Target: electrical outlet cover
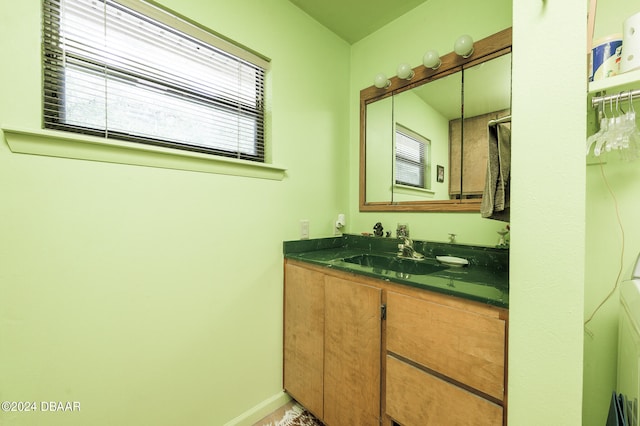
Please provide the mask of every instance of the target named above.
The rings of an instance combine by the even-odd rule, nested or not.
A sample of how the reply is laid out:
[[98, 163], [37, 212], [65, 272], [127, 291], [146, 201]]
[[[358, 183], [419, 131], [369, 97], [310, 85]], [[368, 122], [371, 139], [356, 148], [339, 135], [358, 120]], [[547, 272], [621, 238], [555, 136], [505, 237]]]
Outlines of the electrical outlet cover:
[[309, 239], [309, 224], [310, 226], [309, 220], [300, 220], [300, 239]]

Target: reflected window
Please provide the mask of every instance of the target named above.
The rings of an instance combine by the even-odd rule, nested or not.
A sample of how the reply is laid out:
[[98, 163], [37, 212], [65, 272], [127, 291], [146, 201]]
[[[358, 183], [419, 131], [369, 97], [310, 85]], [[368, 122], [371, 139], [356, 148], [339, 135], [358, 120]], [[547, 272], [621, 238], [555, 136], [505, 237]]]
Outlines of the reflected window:
[[410, 130], [396, 123], [395, 138], [395, 180], [396, 184], [405, 185], [420, 188], [429, 189], [429, 183], [427, 178], [429, 167], [429, 154], [430, 140], [419, 134]]

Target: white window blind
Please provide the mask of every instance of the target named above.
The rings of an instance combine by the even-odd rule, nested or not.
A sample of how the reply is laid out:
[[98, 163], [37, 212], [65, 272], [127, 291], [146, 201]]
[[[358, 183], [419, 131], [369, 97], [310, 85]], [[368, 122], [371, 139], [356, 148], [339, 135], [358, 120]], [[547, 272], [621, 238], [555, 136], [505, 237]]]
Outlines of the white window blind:
[[395, 146], [395, 177], [396, 183], [421, 188], [426, 188], [425, 175], [428, 164], [427, 158], [428, 148], [428, 140], [417, 134], [399, 125], [396, 125]]
[[264, 81], [268, 63], [263, 59], [175, 16], [139, 0], [44, 0], [43, 19], [43, 54], [44, 90], [43, 109], [44, 127], [220, 155], [260, 162], [264, 162]]

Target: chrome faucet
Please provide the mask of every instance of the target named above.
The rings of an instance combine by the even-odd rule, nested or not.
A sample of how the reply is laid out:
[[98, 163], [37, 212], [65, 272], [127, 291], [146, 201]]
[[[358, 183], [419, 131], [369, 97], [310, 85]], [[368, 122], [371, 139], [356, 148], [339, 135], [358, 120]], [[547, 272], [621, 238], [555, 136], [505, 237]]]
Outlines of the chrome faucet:
[[402, 244], [397, 245], [399, 249], [398, 256], [403, 257], [417, 259], [421, 259], [425, 256], [415, 251], [413, 247], [413, 241], [407, 236], [399, 236], [400, 240], [402, 240]]

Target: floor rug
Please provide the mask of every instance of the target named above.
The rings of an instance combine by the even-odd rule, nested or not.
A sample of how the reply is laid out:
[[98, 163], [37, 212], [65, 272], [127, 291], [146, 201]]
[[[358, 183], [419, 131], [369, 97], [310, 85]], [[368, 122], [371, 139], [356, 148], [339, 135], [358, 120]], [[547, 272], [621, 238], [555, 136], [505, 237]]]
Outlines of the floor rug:
[[323, 426], [323, 423], [316, 419], [312, 414], [307, 411], [301, 406], [297, 404], [294, 404], [291, 409], [287, 410], [284, 415], [282, 419], [276, 422], [271, 424], [270, 426]]

